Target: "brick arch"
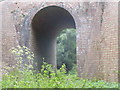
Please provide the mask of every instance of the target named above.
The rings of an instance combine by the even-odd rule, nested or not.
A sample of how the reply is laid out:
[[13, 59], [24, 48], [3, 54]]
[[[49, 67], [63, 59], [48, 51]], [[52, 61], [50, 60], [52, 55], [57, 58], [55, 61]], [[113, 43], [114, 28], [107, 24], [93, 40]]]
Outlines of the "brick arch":
[[[24, 24], [27, 26], [23, 26], [27, 29], [25, 30], [24, 29], [24, 33], [26, 31], [26, 33], [28, 37], [22, 39], [24, 40], [23, 44], [27, 43], [26, 44], [25, 46], [30, 46], [30, 47], [33, 51], [35, 54], [35, 59], [38, 65], [39, 66], [35, 69], [40, 69], [40, 67], [43, 61], [43, 57], [45, 62], [52, 64], [56, 66], [56, 39], [58, 35], [63, 29], [70, 28], [75, 28], [76, 30], [76, 24], [74, 19], [72, 15], [65, 9], [61, 7], [54, 5], [50, 6], [47, 6], [43, 8], [40, 9], [40, 10], [33, 14], [30, 14], [32, 15], [25, 20], [29, 20]], [[29, 43], [30, 41], [30, 45]]]
[[[33, 50], [34, 43], [32, 41], [32, 30], [31, 23], [33, 18], [38, 11], [46, 7], [55, 5], [56, 6], [66, 9], [73, 17], [76, 23], [77, 35], [77, 57], [78, 75], [81, 77], [86, 78], [90, 78], [95, 77], [108, 81], [118, 81], [118, 73], [114, 73], [113, 71], [118, 70], [118, 27], [117, 29], [118, 21], [118, 15], [116, 10], [118, 9], [118, 3], [114, 3], [100, 2], [91, 2], [93, 3], [87, 2], [50, 2], [44, 1], [46, 2], [39, 2], [35, 1], [32, 3], [18, 2], [16, 2], [20, 4], [12, 3], [5, 3], [1, 6], [4, 8], [2, 11], [3, 12], [2, 17], [3, 15], [2, 21], [4, 21], [1, 33], [2, 33], [2, 59], [6, 62], [4, 63], [12, 64], [13, 66], [14, 58], [8, 50], [12, 47], [16, 47], [16, 45], [21, 45], [21, 46], [25, 45]], [[20, 6], [18, 10], [16, 6]], [[10, 11], [15, 11], [16, 12], [12, 12]], [[14, 19], [13, 21], [13, 17], [15, 17]], [[100, 50], [97, 49], [99, 48]]]

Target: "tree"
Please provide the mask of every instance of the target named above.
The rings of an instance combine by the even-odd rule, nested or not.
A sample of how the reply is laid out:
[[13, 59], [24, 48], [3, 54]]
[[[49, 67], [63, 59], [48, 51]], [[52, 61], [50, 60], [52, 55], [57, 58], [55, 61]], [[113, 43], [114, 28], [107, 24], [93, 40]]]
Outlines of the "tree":
[[57, 66], [58, 70], [62, 65], [63, 64], [67, 65], [66, 66], [67, 72], [71, 70], [72, 69], [74, 64], [76, 64], [76, 30], [74, 29], [66, 29], [64, 30], [63, 30], [59, 36], [57, 38]]

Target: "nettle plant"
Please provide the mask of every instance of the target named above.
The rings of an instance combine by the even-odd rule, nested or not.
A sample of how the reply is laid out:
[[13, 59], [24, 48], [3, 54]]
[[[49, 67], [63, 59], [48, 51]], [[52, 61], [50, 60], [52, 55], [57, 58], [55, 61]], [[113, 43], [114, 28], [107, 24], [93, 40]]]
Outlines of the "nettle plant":
[[30, 51], [30, 49], [25, 46], [16, 46], [18, 47], [14, 47], [10, 49], [10, 52], [14, 54], [15, 56], [15, 58], [17, 62], [16, 67], [19, 69], [23, 69], [21, 70], [26, 69], [33, 69], [33, 63], [34, 57], [34, 53]]
[[[61, 86], [60, 82], [61, 83], [65, 82], [65, 77], [66, 69], [65, 71], [66, 66], [65, 65], [61, 65], [63, 66], [58, 70], [54, 68], [53, 70], [53, 66], [50, 64], [45, 63], [47, 62], [43, 62], [42, 68], [39, 73], [34, 70], [33, 67], [34, 60], [34, 56], [33, 52], [30, 51], [30, 49], [24, 46], [20, 47], [22, 46], [17, 46], [17, 47], [10, 49], [10, 53], [11, 52], [15, 55], [17, 62], [16, 67], [15, 65], [15, 69], [8, 73], [3, 76], [2, 83], [2, 87], [5, 88], [22, 88], [20, 87], [25, 88], [25, 87], [28, 88], [33, 87], [31, 88], [36, 87], [36, 88], [45, 87], [61, 87]], [[53, 83], [53, 85], [50, 84]]]
[[[47, 64], [46, 62], [43, 62], [42, 69], [41, 68], [40, 72], [34, 72], [33, 66], [34, 60], [34, 55], [30, 50], [30, 49], [24, 46], [18, 46], [9, 50], [16, 56], [17, 63], [15, 68], [16, 69], [8, 73], [3, 75], [2, 77], [2, 81], [0, 81], [0, 83], [2, 86], [2, 88], [117, 88], [118, 86], [118, 84], [116, 83], [109, 83], [102, 81], [95, 81], [84, 79], [80, 79], [82, 78], [77, 77], [77, 75], [74, 75], [66, 74], [66, 67], [64, 63], [60, 69], [54, 68], [53, 67], [51, 64]], [[31, 70], [32, 68], [33, 70]]]
[[[25, 46], [20, 47], [22, 46], [20, 46], [16, 46], [18, 47], [14, 47], [10, 49], [10, 52], [14, 54], [16, 58], [15, 58], [17, 62], [16, 67], [17, 68], [20, 70], [26, 70], [27, 69], [28, 70], [33, 69], [34, 59], [34, 55], [33, 51], [32, 53], [30, 49]], [[56, 72], [55, 67], [52, 65], [45, 62], [43, 62], [42, 69], [41, 68], [40, 72], [45, 74], [45, 72], [49, 73], [47, 72], [53, 72], [51, 73]], [[59, 72], [66, 73], [66, 69], [65, 71], [66, 67], [64, 63], [58, 71], [59, 74]], [[37, 65], [37, 63], [34, 64]]]

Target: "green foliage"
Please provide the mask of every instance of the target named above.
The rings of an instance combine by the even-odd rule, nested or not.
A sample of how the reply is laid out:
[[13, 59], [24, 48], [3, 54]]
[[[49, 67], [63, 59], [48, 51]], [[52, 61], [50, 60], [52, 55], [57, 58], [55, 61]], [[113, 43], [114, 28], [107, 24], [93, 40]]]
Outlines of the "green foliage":
[[[111, 83], [105, 82], [101, 80], [102, 81], [96, 80], [96, 81], [84, 79], [82, 79], [78, 77], [74, 74], [75, 75], [65, 74], [65, 65], [62, 65], [62, 67], [56, 71], [53, 70], [50, 64], [44, 63], [42, 70], [41, 68], [42, 73], [33, 73], [33, 71], [29, 70], [27, 70], [27, 69], [22, 72], [20, 71], [14, 73], [16, 74], [9, 73], [4, 75], [1, 84], [2, 82], [2, 88], [118, 88], [118, 84], [116, 83]], [[51, 73], [50, 76], [52, 77], [49, 77], [49, 69], [50, 71], [51, 69]], [[43, 69], [47, 68], [46, 69], [46, 70]]]
[[29, 51], [31, 50], [25, 46], [20, 47], [22, 46], [20, 46], [15, 47], [17, 48], [13, 47], [14, 48], [10, 49], [11, 53], [13, 53], [16, 57], [16, 59], [17, 63], [15, 68], [20, 69], [27, 69], [25, 68], [29, 69], [32, 69], [33, 68], [32, 64], [33, 65], [34, 56], [33, 52]]
[[69, 71], [73, 68], [73, 66], [76, 62], [76, 30], [74, 29], [66, 29], [64, 30], [63, 30], [59, 36], [57, 38], [57, 67], [59, 68], [63, 65], [61, 64], [65, 64], [68, 72]]
[[[116, 83], [111, 83], [105, 82], [101, 80], [94, 80], [82, 79], [76, 76], [76, 74], [66, 74], [66, 68], [65, 64], [62, 65], [60, 69], [55, 69], [51, 64], [47, 64], [45, 61], [42, 66], [41, 73], [35, 73], [35, 71], [34, 70], [30, 70], [29, 65], [32, 65], [28, 63], [27, 66], [29, 68], [25, 68], [21, 70], [19, 68], [19, 63], [18, 64], [16, 67], [17, 68], [18, 66], [18, 69], [16, 71], [12, 71], [3, 75], [2, 80], [3, 81], [0, 81], [1, 86], [2, 84], [2, 88], [118, 88], [118, 84]], [[19, 54], [16, 53], [19, 53], [18, 47], [10, 50], [14, 52], [13, 53], [17, 55], [17, 61], [19, 62], [19, 56], [22, 57], [21, 55], [22, 55], [21, 53], [24, 53], [21, 51], [22, 52]], [[34, 55], [29, 57], [35, 57], [33, 56], [35, 55], [31, 54], [32, 55]], [[27, 47], [28, 51], [29, 52], [30, 52], [28, 48]], [[26, 54], [29, 56], [29, 55], [27, 52]], [[31, 62], [31, 58], [29, 58], [30, 60]], [[21, 58], [20, 59], [21, 61]]]

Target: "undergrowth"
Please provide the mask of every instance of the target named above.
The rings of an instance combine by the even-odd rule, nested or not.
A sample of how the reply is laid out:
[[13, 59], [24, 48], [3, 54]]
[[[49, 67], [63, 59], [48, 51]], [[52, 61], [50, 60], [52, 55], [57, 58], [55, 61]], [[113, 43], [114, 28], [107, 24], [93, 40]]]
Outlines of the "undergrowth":
[[[109, 83], [101, 80], [93, 80], [83, 79], [78, 77], [77, 74], [72, 73], [66, 74], [66, 67], [64, 63], [60, 69], [53, 69], [53, 66], [51, 64], [47, 64], [46, 62], [43, 63], [42, 68], [39, 73], [36, 73], [36, 71], [31, 69], [32, 68], [31, 59], [32, 61], [34, 56], [32, 52], [31, 54], [30, 51], [27, 47], [22, 47], [18, 46], [20, 47], [14, 48], [11, 50], [17, 57], [18, 62], [15, 68], [10, 72], [3, 75], [2, 80], [0, 83], [2, 84], [2, 88], [118, 88], [118, 84], [114, 82], [113, 83]], [[26, 50], [26, 58], [30, 59], [27, 61], [30, 62], [25, 65], [22, 65], [23, 60], [22, 56], [25, 50]], [[32, 57], [31, 55], [32, 53]], [[26, 68], [23, 68], [24, 67]]]

